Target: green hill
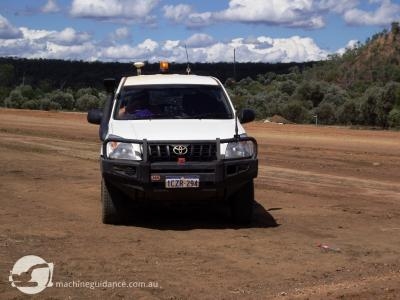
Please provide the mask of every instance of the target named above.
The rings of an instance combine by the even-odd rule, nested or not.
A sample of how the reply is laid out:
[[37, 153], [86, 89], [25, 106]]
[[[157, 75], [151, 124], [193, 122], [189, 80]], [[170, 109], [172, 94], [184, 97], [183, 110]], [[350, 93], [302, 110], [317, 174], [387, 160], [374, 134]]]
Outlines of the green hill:
[[317, 118], [320, 123], [325, 124], [363, 125], [386, 128], [391, 127], [400, 127], [400, 36], [398, 23], [393, 23], [390, 33], [385, 30], [373, 36], [363, 44], [359, 43], [356, 47], [349, 49], [342, 55], [333, 55], [326, 61], [319, 62], [302, 72], [295, 68], [291, 73], [278, 75], [271, 73], [259, 75], [255, 81], [248, 78], [230, 86], [230, 91], [238, 106], [252, 106], [258, 113], [259, 118], [267, 118], [277, 114], [297, 123], [312, 123]]

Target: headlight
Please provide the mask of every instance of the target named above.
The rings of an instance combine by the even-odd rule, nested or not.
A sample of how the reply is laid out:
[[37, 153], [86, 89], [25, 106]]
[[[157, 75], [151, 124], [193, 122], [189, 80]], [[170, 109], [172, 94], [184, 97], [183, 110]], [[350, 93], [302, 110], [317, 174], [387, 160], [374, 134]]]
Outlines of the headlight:
[[108, 142], [107, 145], [107, 157], [111, 159], [115, 159], [136, 160], [142, 160], [142, 149], [141, 145], [137, 144], [128, 143], [114, 142]]
[[254, 145], [252, 141], [243, 141], [241, 142], [234, 142], [228, 143], [225, 153], [225, 159], [230, 159], [245, 158], [252, 157], [254, 153]]

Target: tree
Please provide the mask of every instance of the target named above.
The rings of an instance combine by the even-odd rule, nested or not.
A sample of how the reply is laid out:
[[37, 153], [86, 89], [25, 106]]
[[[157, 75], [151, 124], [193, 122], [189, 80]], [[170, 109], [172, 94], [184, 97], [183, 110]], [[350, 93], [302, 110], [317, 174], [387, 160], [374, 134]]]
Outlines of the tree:
[[313, 107], [317, 107], [324, 97], [324, 95], [322, 87], [323, 84], [321, 82], [307, 81], [303, 81], [303, 82], [299, 84], [294, 94], [293, 95], [294, 99], [297, 100], [304, 102], [311, 101], [313, 106]]
[[0, 86], [10, 86], [12, 83], [14, 76], [14, 66], [11, 64], [8, 63], [4, 64], [0, 64]]
[[328, 85], [324, 94], [323, 102], [327, 102], [333, 104], [335, 107], [340, 106], [344, 103], [345, 103], [349, 96], [346, 91], [342, 89], [342, 88], [334, 84], [329, 84], [331, 85]]
[[358, 121], [360, 112], [358, 108], [357, 101], [353, 99], [349, 99], [339, 107], [337, 111], [336, 118], [341, 124], [348, 124], [346, 125], [352, 124], [356, 124]]
[[392, 22], [391, 25], [391, 31], [394, 36], [398, 34], [399, 32], [399, 22]]
[[394, 108], [396, 109], [391, 110], [388, 117], [388, 122], [390, 127], [395, 128], [400, 128], [400, 109]]
[[10, 91], [11, 89], [7, 87], [0, 86], [0, 106], [4, 106], [4, 102], [6, 98], [7, 98], [10, 93]]
[[377, 99], [375, 111], [377, 118], [377, 125], [382, 126], [380, 127], [386, 128], [389, 126], [388, 119], [389, 112], [391, 111], [394, 106], [396, 102], [400, 102], [400, 84], [395, 82], [388, 82], [385, 86], [382, 91], [381, 97]]
[[294, 100], [293, 100], [289, 102], [288, 102], [284, 108], [283, 111], [283, 116], [287, 119], [296, 123], [300, 123], [309, 122], [310, 120], [310, 114], [308, 110], [304, 107], [302, 102]]
[[325, 102], [321, 102], [317, 109], [316, 108], [316, 113], [318, 117], [318, 121], [322, 124], [333, 124], [335, 121], [335, 106], [331, 103]]
[[362, 102], [360, 107], [361, 113], [361, 122], [367, 125], [377, 125], [377, 104], [380, 99], [381, 98], [383, 93], [383, 89], [377, 86], [373, 86], [368, 89], [367, 89], [362, 97]]
[[281, 92], [285, 93], [290, 96], [293, 94], [297, 87], [297, 83], [295, 81], [291, 80], [287, 80], [280, 83], [280, 87], [279, 87]]

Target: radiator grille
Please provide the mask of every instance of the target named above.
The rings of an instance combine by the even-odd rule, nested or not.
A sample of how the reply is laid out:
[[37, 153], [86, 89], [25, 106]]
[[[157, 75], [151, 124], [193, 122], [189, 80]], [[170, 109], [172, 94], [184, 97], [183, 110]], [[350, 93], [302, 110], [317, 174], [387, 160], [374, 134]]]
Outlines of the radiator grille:
[[[149, 162], [177, 161], [179, 157], [184, 157], [186, 161], [212, 161], [217, 159], [216, 148], [216, 143], [208, 143], [206, 144], [178, 144], [152, 144], [148, 145]], [[180, 155], [176, 154], [173, 150], [175, 146], [183, 146], [187, 147], [187, 153]]]

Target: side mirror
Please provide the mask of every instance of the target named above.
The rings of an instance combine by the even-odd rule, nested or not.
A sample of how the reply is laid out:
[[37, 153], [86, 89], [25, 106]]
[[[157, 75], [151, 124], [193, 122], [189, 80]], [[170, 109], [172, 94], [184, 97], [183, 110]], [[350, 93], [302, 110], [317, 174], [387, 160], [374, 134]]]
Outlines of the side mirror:
[[249, 109], [243, 109], [238, 113], [238, 117], [241, 124], [249, 123], [255, 119], [255, 112], [253, 110]]
[[105, 88], [108, 94], [109, 93], [114, 93], [116, 86], [116, 80], [113, 78], [108, 78], [104, 79], [103, 83]]
[[99, 109], [92, 109], [88, 112], [87, 117], [87, 121], [92, 124], [100, 125], [103, 117], [103, 111]]

